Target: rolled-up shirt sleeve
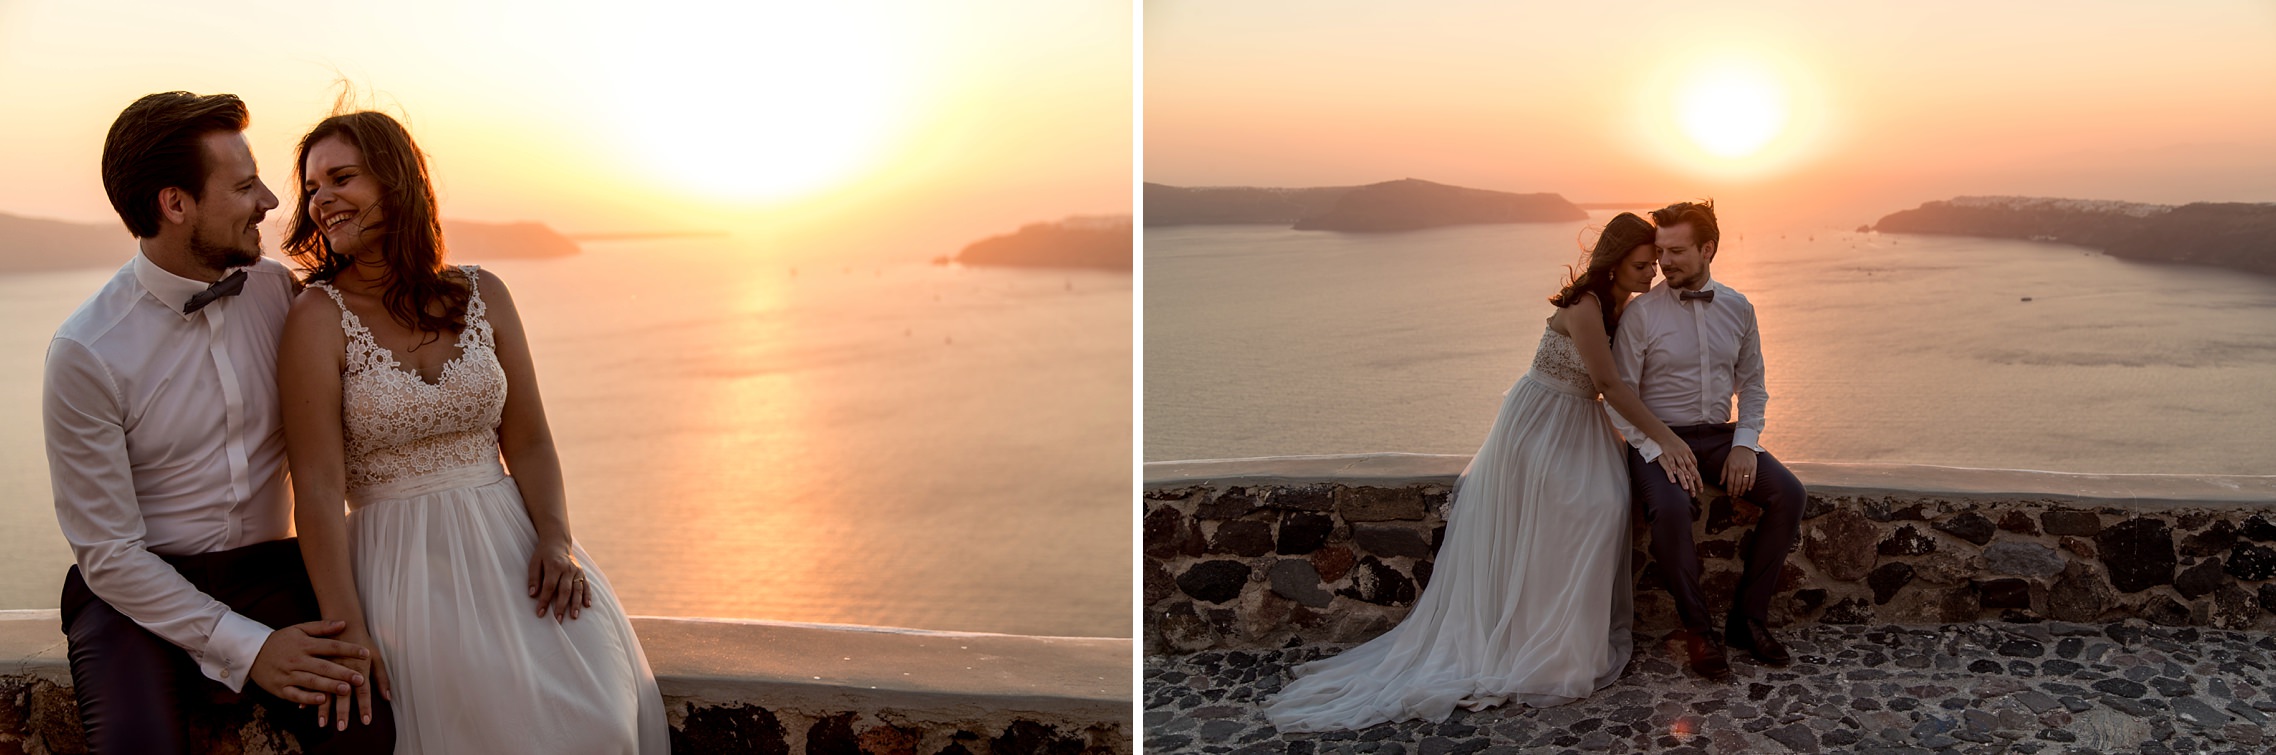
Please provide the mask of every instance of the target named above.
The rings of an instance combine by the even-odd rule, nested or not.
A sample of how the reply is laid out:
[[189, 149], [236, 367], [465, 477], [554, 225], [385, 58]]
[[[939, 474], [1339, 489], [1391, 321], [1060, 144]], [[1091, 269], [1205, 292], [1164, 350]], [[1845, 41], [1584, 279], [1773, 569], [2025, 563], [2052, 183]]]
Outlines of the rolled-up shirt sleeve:
[[1746, 312], [1738, 356], [1734, 367], [1738, 398], [1738, 416], [1732, 442], [1734, 446], [1748, 447], [1758, 453], [1762, 451], [1759, 438], [1766, 424], [1765, 412], [1769, 396], [1765, 383], [1765, 370], [1759, 331], [1751, 306]]
[[[1623, 314], [1612, 344], [1612, 354], [1617, 378], [1632, 389], [1638, 388], [1643, 369], [1644, 353], [1647, 345], [1641, 333], [1647, 329], [1642, 321], [1646, 316], [1638, 307], [1631, 305]], [[1610, 402], [1604, 402], [1604, 408], [1615, 428], [1638, 452], [1645, 461], [1654, 461], [1662, 453], [1659, 445], [1614, 408]]]
[[136, 496], [126, 445], [124, 396], [107, 367], [86, 346], [64, 337], [51, 341], [45, 368], [43, 418], [51, 481], [58, 521], [91, 592], [144, 628], [187, 651], [205, 675], [239, 692], [271, 627], [237, 613], [199, 589], [144, 545], [146, 530]]

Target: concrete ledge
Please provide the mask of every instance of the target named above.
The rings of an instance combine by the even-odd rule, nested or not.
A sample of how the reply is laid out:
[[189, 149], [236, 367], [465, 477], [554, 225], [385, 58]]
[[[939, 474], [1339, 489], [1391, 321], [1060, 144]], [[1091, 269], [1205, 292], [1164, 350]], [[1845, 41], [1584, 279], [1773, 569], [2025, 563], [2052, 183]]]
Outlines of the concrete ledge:
[[[673, 727], [676, 752], [860, 752], [877, 754], [1086, 753], [1100, 755], [1132, 753], [1130, 639], [1041, 637], [751, 621], [634, 617], [633, 623], [659, 682]], [[65, 647], [55, 609], [0, 611], [0, 699], [0, 752], [83, 752]], [[231, 750], [250, 753], [291, 751], [289, 737], [272, 732], [247, 705], [243, 720], [203, 722], [193, 732], [232, 740]]]
[[[2276, 476], [2102, 475], [1908, 465], [1788, 463], [1808, 489], [1798, 541], [1777, 579], [1773, 624], [1961, 623], [1985, 620], [2098, 623], [2137, 618], [2161, 625], [2247, 630], [2276, 629]], [[1364, 641], [1397, 624], [1429, 582], [1446, 529], [1446, 508], [1469, 457], [1452, 455], [1370, 454], [1160, 462], [1145, 465], [1142, 507], [1142, 641], [1150, 655]], [[1738, 587], [1758, 509], [1712, 488], [1699, 498], [1692, 535], [1710, 611], [1719, 611]], [[1637, 627], [1647, 630], [1674, 626], [1673, 607], [1649, 547], [1650, 531], [1638, 527], [1631, 541]]]
[[[2276, 476], [2209, 475], [2085, 474], [2024, 470], [1984, 469], [1907, 464], [1786, 462], [1787, 467], [1814, 493], [1833, 495], [1934, 495], [1944, 497], [2012, 498], [2016, 496], [2154, 506], [2276, 502]], [[1380, 487], [1453, 484], [1472, 458], [1465, 455], [1379, 453], [1153, 462], [1144, 465], [1144, 482], [1147, 490], [1195, 487], [1272, 486], [1324, 483]]]

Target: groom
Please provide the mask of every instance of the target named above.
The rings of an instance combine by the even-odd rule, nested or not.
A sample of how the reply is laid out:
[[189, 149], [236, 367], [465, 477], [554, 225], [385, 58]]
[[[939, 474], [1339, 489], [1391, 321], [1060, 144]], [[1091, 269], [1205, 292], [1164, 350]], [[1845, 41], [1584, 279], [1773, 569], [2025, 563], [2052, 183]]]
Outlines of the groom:
[[[1787, 554], [1795, 542], [1807, 494], [1797, 479], [1758, 444], [1768, 398], [1755, 311], [1744, 295], [1711, 279], [1710, 266], [1717, 253], [1719, 231], [1712, 202], [1680, 203], [1652, 212], [1664, 282], [1634, 299], [1622, 314], [1613, 345], [1614, 363], [1620, 378], [1635, 388], [1646, 407], [1686, 443], [1703, 475], [1719, 469], [1722, 488], [1762, 509], [1745, 568], [1724, 623], [1722, 638], [1766, 665], [1785, 666], [1791, 659], [1767, 627], [1768, 609]], [[1691, 496], [1661, 470], [1659, 445], [1628, 424], [1617, 412], [1608, 412], [1625, 437], [1632, 439], [1627, 463], [1638, 502], [1651, 528], [1653, 554], [1674, 598], [1692, 669], [1710, 680], [1727, 680], [1731, 674], [1700, 585], [1700, 565], [1692, 535], [1695, 510]], [[1734, 392], [1738, 397], [1735, 422], [1731, 408]]]
[[[243, 696], [268, 708], [270, 725], [292, 732], [308, 752], [385, 753], [393, 749], [393, 723], [385, 702], [369, 702], [367, 649], [333, 639], [346, 625], [322, 620], [294, 538], [276, 379], [276, 349], [296, 284], [282, 264], [262, 257], [258, 224], [279, 202], [259, 179], [244, 131], [250, 117], [238, 97], [172, 92], [141, 97], [117, 117], [104, 144], [101, 173], [108, 198], [139, 243], [139, 252], [60, 326], [49, 346], [43, 391], [45, 439], [58, 522], [77, 559], [64, 580], [60, 604], [75, 692], [87, 741], [94, 753], [175, 753], [187, 751], [187, 713], [212, 698]], [[294, 707], [353, 694], [371, 722], [320, 728], [314, 711]]]

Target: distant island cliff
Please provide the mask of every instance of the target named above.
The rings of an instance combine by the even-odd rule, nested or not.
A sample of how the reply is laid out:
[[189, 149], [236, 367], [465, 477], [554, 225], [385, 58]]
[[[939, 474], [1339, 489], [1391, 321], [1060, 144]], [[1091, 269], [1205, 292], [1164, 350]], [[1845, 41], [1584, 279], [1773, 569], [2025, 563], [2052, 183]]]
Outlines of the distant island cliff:
[[1355, 187], [1287, 188], [1236, 187], [1192, 188], [1145, 184], [1146, 220], [1148, 227], [1203, 224], [1289, 224], [1293, 229], [1351, 232], [1407, 231], [1455, 225], [1491, 223], [1558, 222], [1586, 219], [1587, 211], [1554, 193], [1523, 194], [1453, 186], [1410, 178]]
[[[80, 223], [23, 217], [0, 213], [0, 272], [23, 272], [119, 266], [136, 251], [137, 242], [119, 223]], [[450, 262], [477, 262], [497, 259], [558, 257], [578, 254], [580, 249], [576, 242], [539, 222], [493, 223], [447, 219], [442, 221]], [[274, 255], [276, 227], [264, 228], [265, 241]]]
[[2123, 259], [2209, 265], [2276, 275], [2276, 204], [2212, 203], [2165, 205], [2089, 200], [2003, 196], [1973, 196], [1933, 202], [1885, 216], [1871, 228], [1884, 233], [1955, 235], [2056, 242], [2094, 248]]
[[[1125, 215], [1095, 217], [1077, 216], [1058, 221], [1027, 224], [1014, 233], [993, 236], [968, 244], [953, 260], [969, 266], [1047, 267], [1088, 268], [1128, 272], [1132, 270], [1134, 239], [1132, 218]], [[943, 257], [934, 261], [945, 264], [949, 258]]]

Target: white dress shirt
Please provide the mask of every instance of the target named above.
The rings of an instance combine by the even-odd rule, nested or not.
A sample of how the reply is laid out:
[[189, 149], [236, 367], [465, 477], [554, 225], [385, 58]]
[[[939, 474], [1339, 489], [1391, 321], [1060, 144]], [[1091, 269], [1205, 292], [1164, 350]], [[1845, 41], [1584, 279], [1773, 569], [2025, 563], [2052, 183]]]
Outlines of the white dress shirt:
[[[1730, 423], [1734, 391], [1738, 405], [1733, 444], [1761, 452], [1759, 441], [1768, 399], [1756, 312], [1744, 295], [1712, 280], [1700, 290], [1713, 290], [1713, 301], [1683, 300], [1663, 282], [1633, 299], [1622, 314], [1611, 348], [1619, 379], [1636, 389], [1645, 407], [1670, 427]], [[1646, 461], [1656, 460], [1662, 448], [1607, 404], [1614, 425]]]
[[188, 555], [233, 549], [292, 536], [291, 508], [275, 368], [282, 328], [294, 293], [293, 278], [282, 264], [268, 257], [245, 269], [249, 276], [240, 295], [217, 299], [192, 315], [181, 312], [186, 301], [209, 284], [172, 275], [138, 253], [62, 324], [48, 347], [43, 398], [46, 444], [58, 520], [90, 590], [136, 623], [188, 652], [205, 675], [239, 691], [271, 628], [231, 610], [193, 585], [158, 555]]

